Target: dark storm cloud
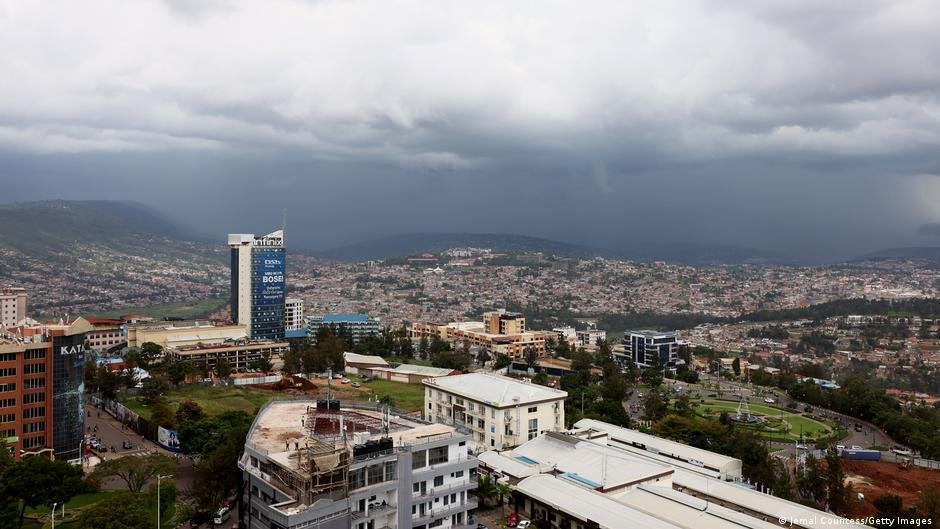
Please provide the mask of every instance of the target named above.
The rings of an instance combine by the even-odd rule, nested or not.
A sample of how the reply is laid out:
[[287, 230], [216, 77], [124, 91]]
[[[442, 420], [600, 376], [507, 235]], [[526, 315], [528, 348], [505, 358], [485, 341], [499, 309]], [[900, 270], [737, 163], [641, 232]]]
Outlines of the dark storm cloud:
[[0, 173], [7, 199], [86, 196], [147, 200], [215, 233], [238, 223], [270, 225], [286, 205], [301, 244], [320, 248], [378, 234], [412, 230], [511, 231], [601, 245], [623, 245], [653, 239], [753, 245], [823, 258], [916, 242], [915, 226], [939, 221], [940, 125], [940, 12], [932, 1], [886, 2], [728, 2], [723, 0], [520, 4], [500, 2], [275, 1], [101, 2], [0, 3], [0, 72], [14, 83], [0, 83]]

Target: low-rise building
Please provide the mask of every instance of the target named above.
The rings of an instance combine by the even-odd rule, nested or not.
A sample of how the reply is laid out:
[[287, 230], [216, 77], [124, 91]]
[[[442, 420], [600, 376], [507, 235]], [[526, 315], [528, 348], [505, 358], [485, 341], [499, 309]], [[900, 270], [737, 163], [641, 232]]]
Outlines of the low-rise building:
[[477, 460], [467, 451], [468, 435], [451, 426], [424, 423], [359, 403], [355, 407], [330, 400], [306, 401], [271, 401], [260, 410], [247, 437], [243, 454], [238, 463], [244, 477], [244, 514], [239, 526], [251, 529], [297, 529], [306, 528], [335, 529], [408, 528], [476, 529], [471, 511], [479, 505], [474, 494]]
[[285, 311], [284, 315], [285, 323], [285, 330], [295, 330], [303, 328], [305, 326], [304, 315], [304, 307], [303, 300], [299, 298], [285, 298]]
[[380, 321], [376, 318], [370, 318], [367, 314], [355, 313], [344, 313], [340, 314], [326, 314], [307, 318], [307, 328], [311, 339], [315, 340], [321, 327], [332, 327], [336, 329], [342, 329], [349, 333], [354, 344], [358, 343], [367, 336], [376, 336], [381, 334], [381, 326]]
[[227, 341], [247, 340], [247, 326], [238, 324], [232, 325], [216, 325], [211, 322], [199, 321], [192, 322], [168, 322], [129, 324], [127, 328], [127, 341], [129, 347], [140, 347], [143, 343], [152, 342], [164, 348], [186, 347], [200, 345], [222, 344]]
[[[546, 355], [545, 344], [548, 333], [541, 331], [526, 331], [509, 334], [499, 334], [487, 332], [488, 328], [493, 329], [502, 323], [498, 322], [454, 322], [443, 325], [421, 322], [416, 322], [410, 326], [409, 334], [412, 339], [431, 338], [435, 336], [452, 343], [462, 343], [468, 347], [474, 347], [488, 351], [495, 354], [504, 354], [512, 358], [522, 357], [527, 349], [531, 349], [541, 356]], [[524, 323], [514, 321], [507, 324], [503, 321], [504, 327], [513, 329], [524, 328]]]
[[567, 396], [566, 392], [498, 375], [486, 373], [470, 373], [461, 375], [428, 379], [424, 381], [425, 389], [424, 417], [429, 421], [460, 426], [470, 430], [475, 448], [480, 450], [493, 449], [504, 449], [516, 446], [547, 431], [561, 431], [565, 429], [564, 410], [564, 401]]
[[84, 318], [94, 329], [86, 333], [86, 346], [91, 349], [99, 353], [105, 352], [113, 348], [126, 344], [126, 336], [123, 327], [125, 322], [120, 319], [89, 317]]
[[631, 361], [641, 367], [648, 367], [652, 366], [669, 367], [676, 365], [678, 358], [678, 335], [676, 331], [663, 332], [648, 330], [626, 332], [623, 341], [623, 353], [614, 350], [614, 357], [623, 367]]
[[273, 359], [279, 359], [283, 353], [289, 350], [289, 343], [272, 341], [256, 340], [242, 340], [213, 344], [199, 344], [168, 348], [164, 350], [166, 355], [173, 360], [187, 360], [207, 371], [214, 371], [219, 362], [224, 359], [229, 365], [233, 371], [243, 371], [249, 369], [252, 363], [266, 355]]

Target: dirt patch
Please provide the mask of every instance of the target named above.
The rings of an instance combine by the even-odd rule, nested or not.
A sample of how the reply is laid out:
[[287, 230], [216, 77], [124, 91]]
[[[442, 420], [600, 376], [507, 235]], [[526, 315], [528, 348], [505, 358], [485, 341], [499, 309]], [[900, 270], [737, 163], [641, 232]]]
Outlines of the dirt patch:
[[[846, 474], [855, 491], [863, 493], [866, 499], [865, 506], [870, 506], [872, 500], [881, 496], [894, 493], [902, 498], [904, 507], [913, 506], [918, 500], [921, 491], [929, 485], [940, 486], [940, 471], [915, 467], [907, 471], [901, 470], [897, 464], [879, 461], [859, 461], [845, 460], [843, 463]], [[875, 512], [872, 506], [871, 511]]]

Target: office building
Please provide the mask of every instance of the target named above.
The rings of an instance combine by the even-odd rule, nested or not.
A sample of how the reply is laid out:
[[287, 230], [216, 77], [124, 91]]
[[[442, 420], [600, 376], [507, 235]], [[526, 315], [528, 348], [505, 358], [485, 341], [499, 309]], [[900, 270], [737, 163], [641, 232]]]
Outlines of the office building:
[[474, 447], [479, 450], [504, 449], [516, 446], [546, 431], [561, 431], [565, 429], [564, 402], [567, 392], [484, 372], [424, 379], [425, 395], [423, 412], [425, 419], [436, 423], [456, 425], [470, 430]]
[[476, 460], [467, 450], [469, 436], [450, 426], [424, 423], [359, 403], [353, 408], [334, 400], [275, 401], [268, 403], [260, 410], [247, 437], [243, 454], [237, 464], [243, 473], [243, 516], [239, 527], [251, 529], [295, 529], [308, 528], [331, 529], [429, 529], [477, 529], [471, 511], [479, 505], [474, 495]]
[[235, 323], [246, 326], [249, 338], [280, 341], [284, 339], [285, 325], [285, 262], [286, 252], [282, 229], [264, 236], [256, 236], [252, 234], [229, 234], [228, 241], [231, 251], [231, 317]]
[[85, 317], [84, 319], [94, 328], [86, 334], [86, 347], [99, 353], [103, 353], [120, 346], [126, 345], [126, 335], [124, 329], [125, 322], [120, 319]]
[[487, 312], [483, 313], [484, 332], [491, 334], [499, 334], [503, 335], [514, 334], [518, 334], [526, 332], [525, 318], [521, 313], [513, 312], [509, 312], [503, 309]]
[[195, 366], [207, 372], [214, 372], [219, 362], [224, 359], [234, 372], [242, 372], [251, 368], [251, 364], [265, 356], [271, 359], [280, 359], [283, 353], [289, 351], [289, 343], [283, 341], [247, 340], [216, 344], [195, 344], [168, 348], [164, 350], [168, 357], [174, 360], [188, 360]]
[[341, 328], [350, 333], [354, 344], [358, 343], [367, 336], [374, 335], [376, 336], [381, 334], [381, 328], [380, 321], [376, 318], [370, 318], [367, 314], [355, 313], [345, 313], [329, 314], [330, 313], [307, 318], [307, 325], [308, 333], [312, 340], [316, 340], [319, 330], [323, 327], [332, 327], [337, 330]]
[[548, 432], [509, 451], [492, 450], [479, 454], [479, 472], [488, 473], [513, 488], [512, 501], [514, 510], [541, 526], [556, 529], [619, 529], [625, 527], [642, 527], [658, 529], [779, 529], [778, 520], [788, 520], [787, 526], [808, 529], [838, 526], [865, 527], [830, 513], [817, 510], [767, 494], [761, 485], [742, 482], [740, 460], [598, 421], [584, 419], [567, 433]]
[[494, 354], [504, 354], [513, 358], [522, 357], [527, 349], [533, 349], [540, 357], [545, 355], [545, 344], [548, 333], [543, 331], [525, 331], [525, 320], [520, 314], [501, 311], [484, 312], [483, 321], [457, 322], [442, 324], [415, 322], [409, 327], [409, 335], [412, 340], [429, 339], [435, 336], [452, 343], [458, 343], [488, 351]]
[[5, 327], [13, 327], [21, 320], [26, 318], [26, 314], [27, 294], [25, 288], [8, 287], [0, 289], [0, 328]]
[[663, 332], [644, 330], [626, 332], [623, 341], [624, 348], [622, 353], [615, 351], [614, 357], [620, 364], [625, 366], [631, 361], [641, 367], [657, 366], [662, 367], [672, 367], [676, 365], [678, 358], [678, 340], [676, 331]]
[[285, 330], [297, 330], [302, 328], [305, 326], [304, 317], [304, 307], [303, 300], [299, 298], [286, 298], [285, 303], [285, 313], [284, 317], [285, 323]]
[[79, 461], [84, 433], [85, 412], [83, 408], [85, 345], [86, 333], [94, 329], [86, 320], [80, 318], [71, 323], [33, 325], [14, 328], [0, 334], [0, 435], [11, 449], [15, 458], [39, 455], [72, 461]]

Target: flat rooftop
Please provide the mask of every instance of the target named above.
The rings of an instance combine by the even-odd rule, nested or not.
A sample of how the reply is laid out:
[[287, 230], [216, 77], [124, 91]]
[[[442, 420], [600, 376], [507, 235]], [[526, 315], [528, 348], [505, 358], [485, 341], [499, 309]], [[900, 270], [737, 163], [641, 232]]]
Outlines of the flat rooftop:
[[469, 373], [465, 374], [430, 379], [423, 382], [426, 386], [497, 407], [507, 407], [567, 398], [567, 392], [531, 383], [521, 381], [508, 377], [487, 373]]

